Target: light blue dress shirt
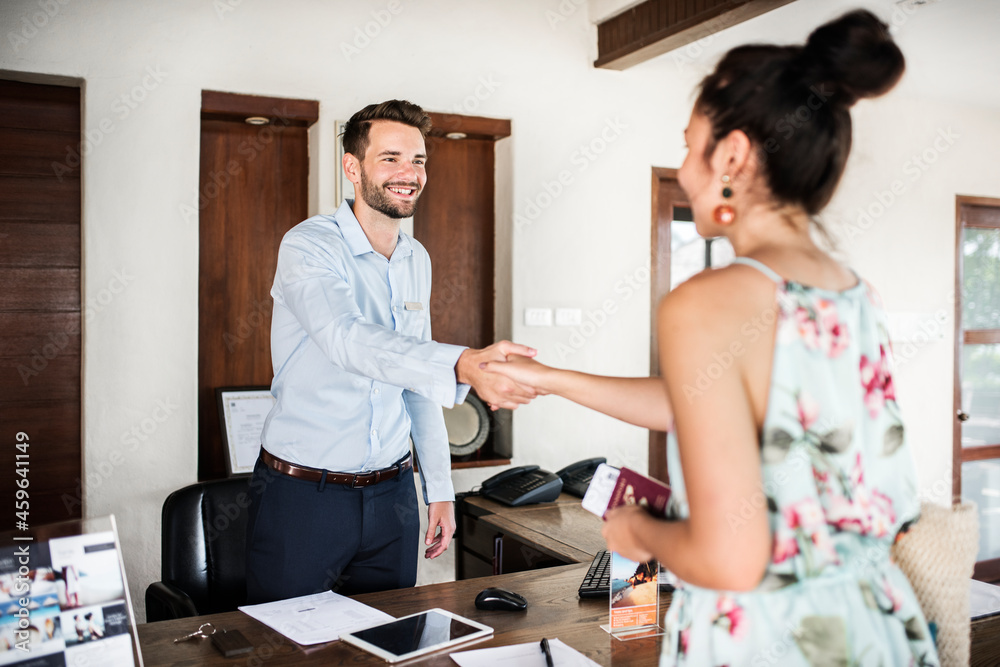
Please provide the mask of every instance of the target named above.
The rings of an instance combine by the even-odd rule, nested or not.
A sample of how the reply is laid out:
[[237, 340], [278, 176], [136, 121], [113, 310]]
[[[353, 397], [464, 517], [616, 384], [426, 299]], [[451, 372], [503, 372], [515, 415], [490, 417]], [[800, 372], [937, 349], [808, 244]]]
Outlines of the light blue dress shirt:
[[465, 347], [432, 342], [430, 321], [431, 267], [429, 255], [421, 244], [401, 231], [393, 255], [388, 259], [374, 250], [352, 210], [353, 201], [347, 199], [334, 214], [313, 216], [288, 231], [281, 242], [271, 295], [274, 301], [271, 334], [271, 349], [274, 374], [271, 390], [277, 400], [263, 427], [262, 446], [275, 456], [305, 466], [343, 472], [360, 472], [389, 467], [409, 452], [408, 437], [412, 437], [419, 460], [425, 502], [454, 500], [447, 434], [441, 409], [464, 401], [470, 386], [457, 383], [454, 366]]

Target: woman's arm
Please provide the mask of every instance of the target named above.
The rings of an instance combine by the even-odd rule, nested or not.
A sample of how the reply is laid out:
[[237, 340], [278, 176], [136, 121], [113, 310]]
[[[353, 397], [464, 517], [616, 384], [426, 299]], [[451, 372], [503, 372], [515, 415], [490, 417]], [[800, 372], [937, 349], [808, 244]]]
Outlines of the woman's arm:
[[488, 362], [486, 370], [506, 375], [520, 385], [533, 387], [539, 394], [555, 394], [584, 406], [632, 424], [653, 430], [666, 431], [671, 428], [673, 419], [672, 411], [662, 379], [653, 377], [637, 378], [602, 376], [551, 367], [525, 357], [509, 354], [507, 362]]
[[765, 335], [754, 341], [741, 338], [741, 325], [773, 304], [774, 286], [763, 283], [748, 288], [734, 285], [731, 274], [724, 270], [699, 275], [667, 296], [657, 313], [661, 369], [672, 404], [689, 509], [689, 520], [664, 522], [637, 508], [620, 508], [608, 513], [604, 531], [609, 548], [629, 557], [653, 555], [684, 580], [698, 586], [728, 590], [751, 590], [760, 582], [771, 556], [771, 539], [766, 504], [762, 489], [756, 420], [747, 381], [746, 367], [759, 368], [756, 356], [763, 353], [771, 343]]

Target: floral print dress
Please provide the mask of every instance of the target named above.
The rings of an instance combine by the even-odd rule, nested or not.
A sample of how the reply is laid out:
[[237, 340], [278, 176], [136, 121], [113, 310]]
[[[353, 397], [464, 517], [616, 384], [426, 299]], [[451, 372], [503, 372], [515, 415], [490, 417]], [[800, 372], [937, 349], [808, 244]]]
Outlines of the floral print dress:
[[[737, 532], [754, 512], [768, 511], [773, 547], [772, 558], [761, 584], [749, 593], [730, 593], [679, 583], [667, 615], [662, 664], [703, 666], [918, 666], [939, 664], [933, 640], [908, 580], [889, 558], [890, 547], [901, 526], [917, 518], [919, 510], [915, 469], [895, 397], [886, 317], [875, 291], [864, 281], [842, 292], [828, 291], [786, 281], [766, 266], [746, 257], [734, 261], [758, 268], [777, 283], [776, 336], [768, 407], [761, 437], [762, 489], [727, 517], [730, 529]], [[678, 518], [689, 516], [675, 435], [668, 437], [668, 462], [672, 484], [671, 513]]]

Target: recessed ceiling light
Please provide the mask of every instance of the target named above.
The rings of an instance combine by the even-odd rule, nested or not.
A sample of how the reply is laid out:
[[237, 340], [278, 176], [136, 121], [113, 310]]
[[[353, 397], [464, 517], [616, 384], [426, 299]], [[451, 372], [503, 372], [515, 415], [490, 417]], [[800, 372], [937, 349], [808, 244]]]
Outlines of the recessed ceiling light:
[[245, 122], [248, 124], [253, 125], [266, 125], [270, 122], [268, 118], [261, 116], [253, 116], [245, 118]]
[[466, 139], [468, 135], [463, 132], [450, 132], [445, 135], [445, 138], [452, 140], [461, 140]]

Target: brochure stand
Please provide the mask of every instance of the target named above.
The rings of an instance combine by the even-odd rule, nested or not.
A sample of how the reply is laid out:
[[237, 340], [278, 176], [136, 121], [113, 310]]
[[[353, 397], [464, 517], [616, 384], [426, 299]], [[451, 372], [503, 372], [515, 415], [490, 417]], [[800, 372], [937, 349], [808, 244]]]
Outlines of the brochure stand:
[[659, 605], [659, 566], [656, 560], [641, 564], [627, 559], [612, 551], [611, 558], [609, 624], [600, 627], [618, 640], [625, 641], [633, 639], [659, 636], [665, 633], [658, 621]]

